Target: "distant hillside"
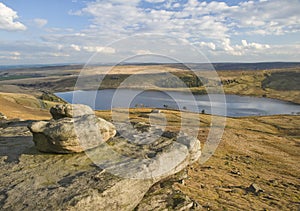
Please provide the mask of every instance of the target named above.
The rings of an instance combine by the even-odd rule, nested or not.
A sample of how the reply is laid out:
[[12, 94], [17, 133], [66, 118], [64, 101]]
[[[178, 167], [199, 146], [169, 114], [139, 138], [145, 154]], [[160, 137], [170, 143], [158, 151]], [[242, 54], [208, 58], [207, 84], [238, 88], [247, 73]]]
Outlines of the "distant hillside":
[[300, 62], [265, 62], [263, 63], [215, 63], [213, 64], [216, 70], [257, 70], [274, 69], [291, 68], [300, 67]]
[[0, 71], [11, 70], [25, 70], [29, 69], [44, 70], [61, 69], [79, 69], [83, 68], [83, 65], [66, 64], [62, 64], [46, 65], [36, 65], [32, 64], [34, 65], [0, 65]]
[[300, 68], [300, 62], [265, 62], [261, 63], [211, 63], [213, 64], [205, 63], [198, 64], [196, 63], [176, 64], [169, 64], [169, 66], [175, 67], [177, 68], [186, 69], [186, 65], [191, 68], [195, 70], [209, 70], [213, 67], [211, 66], [212, 64], [216, 71], [227, 70], [246, 70], [244, 71], [251, 70], [264, 70], [290, 68]]
[[290, 90], [300, 90], [300, 73], [298, 72], [276, 72], [267, 76], [262, 82], [262, 86], [264, 89], [267, 88], [271, 88], [275, 90], [281, 90], [285, 91]]

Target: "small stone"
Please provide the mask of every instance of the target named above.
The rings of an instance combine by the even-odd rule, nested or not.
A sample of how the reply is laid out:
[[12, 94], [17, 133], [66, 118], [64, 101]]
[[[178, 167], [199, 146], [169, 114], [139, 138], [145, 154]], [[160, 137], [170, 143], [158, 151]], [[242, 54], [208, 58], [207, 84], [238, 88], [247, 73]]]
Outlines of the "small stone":
[[251, 192], [257, 195], [262, 192], [264, 192], [262, 188], [259, 187], [261, 186], [257, 185], [259, 184], [253, 183], [248, 187], [247, 188], [246, 190], [249, 192]]
[[0, 112], [0, 120], [7, 120], [7, 118], [4, 114]]
[[268, 181], [268, 183], [273, 185], [276, 186], [279, 184], [277, 180], [273, 179], [272, 179]]
[[154, 109], [150, 112], [153, 113], [161, 113], [161, 110], [155, 109]]
[[241, 174], [239, 170], [235, 169], [234, 169], [230, 171], [231, 174], [238, 175], [240, 176]]

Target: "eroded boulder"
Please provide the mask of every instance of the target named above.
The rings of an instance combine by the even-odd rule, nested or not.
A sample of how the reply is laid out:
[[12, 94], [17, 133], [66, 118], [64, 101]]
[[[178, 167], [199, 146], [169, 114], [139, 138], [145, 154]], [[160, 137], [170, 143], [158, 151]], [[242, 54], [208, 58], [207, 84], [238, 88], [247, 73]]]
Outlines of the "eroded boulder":
[[50, 112], [52, 116], [55, 120], [67, 117], [71, 118], [76, 117], [80, 117], [84, 115], [90, 115], [94, 114], [94, 112], [89, 106], [80, 104], [59, 104], [55, 106], [53, 106], [50, 110]]
[[[115, 136], [116, 132], [114, 125], [107, 121], [91, 114], [92, 110], [88, 106], [82, 105], [75, 105], [73, 109], [78, 109], [80, 112], [74, 112], [75, 116], [73, 115], [72, 105], [63, 105], [61, 106], [56, 106], [51, 109], [54, 120], [34, 122], [28, 126], [33, 135], [33, 140], [38, 150], [43, 152], [66, 153], [75, 153], [84, 151], [98, 146], [109, 139]], [[82, 116], [77, 116], [81, 111]]]

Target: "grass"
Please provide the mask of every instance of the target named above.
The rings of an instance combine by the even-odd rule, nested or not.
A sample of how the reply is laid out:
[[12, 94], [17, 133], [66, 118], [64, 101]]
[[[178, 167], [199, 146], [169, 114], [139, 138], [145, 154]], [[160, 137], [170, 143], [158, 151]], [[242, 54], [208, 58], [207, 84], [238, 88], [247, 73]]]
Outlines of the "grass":
[[[194, 200], [207, 209], [214, 210], [278, 210], [283, 209], [298, 210], [300, 201], [299, 177], [300, 173], [300, 166], [299, 162], [300, 158], [300, 130], [297, 125], [300, 125], [300, 116], [278, 115], [276, 116], [246, 117], [240, 118], [227, 118], [225, 131], [217, 150], [209, 160], [203, 164], [196, 163], [188, 168], [188, 177], [185, 181], [185, 184], [178, 183], [174, 183], [174, 188], [179, 190]], [[189, 113], [190, 124], [188, 127], [195, 130], [199, 129], [198, 138], [204, 144], [208, 133], [211, 116], [201, 114]], [[162, 110], [168, 121], [167, 130], [179, 131], [181, 118], [180, 112], [176, 111]], [[132, 122], [148, 122], [147, 117], [150, 113], [152, 109], [141, 108], [137, 109], [130, 109], [130, 118]], [[257, 184], [265, 191], [259, 194], [254, 194], [246, 190], [253, 183]], [[111, 121], [111, 111], [98, 111], [97, 115]], [[200, 126], [192, 123], [197, 119], [201, 119]], [[124, 114], [124, 110], [118, 110], [117, 114]]]
[[30, 119], [48, 119], [50, 118], [49, 109], [57, 103], [54, 102], [37, 99], [36, 97], [26, 94], [6, 93], [2, 93], [1, 91], [0, 96], [0, 103], [1, 105], [0, 110], [3, 114], [9, 118], [21, 118], [25, 120]]

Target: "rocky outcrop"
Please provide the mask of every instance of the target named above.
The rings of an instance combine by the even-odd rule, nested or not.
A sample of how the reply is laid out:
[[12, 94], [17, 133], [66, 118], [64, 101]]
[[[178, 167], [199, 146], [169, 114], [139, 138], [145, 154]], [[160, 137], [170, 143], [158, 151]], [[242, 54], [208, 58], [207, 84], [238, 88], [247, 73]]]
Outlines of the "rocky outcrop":
[[43, 121], [35, 122], [28, 126], [33, 135], [33, 140], [38, 150], [43, 152], [68, 153], [81, 152], [95, 147], [106, 141], [111, 137], [115, 136], [116, 132], [114, 125], [101, 118], [98, 118], [93, 115], [93, 111], [90, 107], [83, 105], [69, 105], [58, 105], [49, 109], [54, 119], [49, 121]]
[[52, 116], [55, 120], [67, 117], [71, 118], [76, 117], [80, 117], [86, 115], [93, 115], [94, 113], [92, 109], [88, 106], [80, 104], [59, 104], [55, 106], [53, 106], [50, 110], [50, 112]]
[[[158, 128], [153, 128], [146, 124], [139, 124], [139, 129], [134, 134], [123, 124], [116, 125], [119, 134], [107, 140], [96, 147], [87, 150], [83, 153], [63, 154], [51, 154], [39, 152], [33, 144], [30, 133], [24, 123], [8, 123], [0, 132], [0, 137], [10, 145], [9, 150], [0, 151], [0, 164], [1, 168], [0, 175], [1, 179], [0, 184], [3, 188], [0, 192], [0, 210], [117, 210], [132, 210], [136, 208], [140, 210], [155, 206], [155, 200], [165, 200], [162, 207], [178, 209], [188, 209], [194, 206], [192, 201], [182, 194], [168, 188], [164, 193], [168, 195], [162, 195], [157, 198], [155, 193], [147, 195], [143, 203], [138, 206], [150, 188], [159, 182], [182, 170], [199, 158], [200, 154], [200, 145], [197, 139], [189, 138], [186, 134], [165, 132]], [[78, 121], [82, 123], [81, 127], [85, 126], [88, 121], [91, 126], [99, 120], [87, 115], [76, 117], [72, 119], [67, 117], [47, 122], [39, 122], [31, 123], [30, 129], [35, 131], [34, 135], [48, 135], [49, 140], [55, 140], [56, 135], [61, 137], [65, 130], [64, 138], [68, 138], [73, 134], [68, 129], [71, 121]], [[154, 139], [150, 139], [149, 134], [162, 134]], [[85, 131], [84, 136], [91, 138], [92, 132]], [[8, 158], [8, 154], [16, 153], [13, 160]], [[146, 139], [151, 141], [141, 144], [140, 140]], [[20, 134], [19, 138], [15, 138], [15, 134]], [[15, 133], [17, 129], [23, 133]]]
[[[200, 146], [200, 142], [197, 138], [192, 138], [183, 133], [176, 133], [164, 132], [158, 127], [151, 127], [146, 124], [141, 127], [139, 123], [139, 130], [134, 130], [137, 128], [131, 128], [122, 123], [115, 125], [120, 135], [114, 139], [111, 139], [108, 143], [115, 147], [106, 147], [106, 149], [102, 149], [103, 155], [99, 156], [100, 152], [98, 152], [96, 157], [92, 153], [88, 153], [95, 163], [103, 163], [102, 167], [108, 169], [116, 175], [129, 178], [135, 178], [139, 179], [152, 178], [160, 179], [176, 173], [191, 163], [195, 162], [201, 156]], [[110, 158], [106, 160], [102, 157], [107, 157], [106, 153], [110, 153]]]

